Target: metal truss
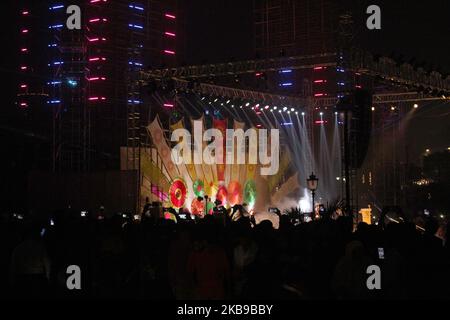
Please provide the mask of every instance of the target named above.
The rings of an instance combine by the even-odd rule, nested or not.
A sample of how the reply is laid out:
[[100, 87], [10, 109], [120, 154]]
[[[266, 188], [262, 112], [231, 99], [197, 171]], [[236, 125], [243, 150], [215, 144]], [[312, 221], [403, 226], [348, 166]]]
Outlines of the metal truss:
[[[277, 71], [284, 68], [289, 69], [305, 69], [312, 68], [316, 66], [324, 66], [333, 67], [337, 65], [337, 53], [323, 53], [323, 54], [289, 57], [223, 63], [181, 67], [177, 68], [158, 69], [141, 72], [140, 76], [142, 80], [179, 78], [180, 79], [196, 79], [236, 75], [249, 73]], [[444, 77], [439, 73], [435, 71], [428, 73], [422, 68], [415, 69], [412, 65], [405, 63], [400, 65], [392, 59], [387, 57], [381, 57], [377, 59], [371, 54], [365, 51], [357, 49], [352, 49], [349, 53], [349, 59], [348, 64], [351, 71], [376, 77], [393, 85], [413, 87], [429, 90], [433, 90], [447, 94], [450, 92], [450, 76]]]
[[400, 65], [393, 59], [386, 57], [381, 57], [377, 59], [370, 53], [357, 49], [352, 49], [350, 52], [350, 68], [354, 71], [372, 76], [377, 76], [394, 84], [408, 86], [421, 87], [424, 89], [434, 90], [446, 93], [450, 92], [450, 76], [444, 77], [440, 73], [433, 71], [428, 73], [422, 68], [415, 69], [412, 65], [405, 63]]
[[22, 94], [17, 94], [17, 97], [49, 97], [50, 95], [46, 93], [20, 93]]
[[406, 92], [404, 93], [395, 93], [377, 94], [373, 95], [373, 104], [386, 104], [395, 103], [410, 102], [433, 101], [450, 101], [450, 97], [436, 97], [428, 96], [424, 93], [412, 92]]
[[267, 104], [276, 105], [303, 106], [326, 107], [335, 105], [338, 100], [334, 97], [315, 98], [311, 97], [289, 96], [273, 94], [268, 93], [222, 86], [212, 84], [200, 83], [193, 89], [189, 88], [190, 84], [189, 81], [181, 79], [174, 79], [175, 83], [175, 88], [178, 90], [187, 92], [192, 90], [199, 95], [204, 95], [221, 97], [231, 99], [239, 99], [245, 101], [249, 101], [262, 102]]
[[322, 54], [310, 55], [290, 57], [274, 58], [259, 60], [251, 60], [236, 62], [232, 62], [191, 66], [187, 66], [175, 68], [158, 69], [142, 72], [140, 77], [144, 80], [168, 78], [174, 78], [195, 79], [212, 77], [229, 76], [251, 73], [277, 71], [284, 68], [295, 69], [305, 69], [312, 68], [316, 66], [336, 66], [336, 53], [324, 53]]
[[[286, 96], [273, 94], [262, 92], [234, 88], [202, 83], [198, 84], [193, 90], [189, 88], [189, 81], [181, 79], [174, 79], [176, 89], [182, 91], [194, 90], [198, 95], [205, 95], [214, 96], [232, 99], [239, 99], [245, 101], [250, 101], [261, 102], [273, 105], [302, 106], [308, 106], [321, 108], [326, 107], [334, 107], [337, 103], [338, 99], [335, 97], [308, 97]], [[384, 104], [406, 102], [414, 102], [440, 100], [450, 100], [450, 98], [438, 97], [431, 97], [422, 93], [414, 92], [404, 92], [400, 93], [375, 94], [373, 97], [373, 104]]]

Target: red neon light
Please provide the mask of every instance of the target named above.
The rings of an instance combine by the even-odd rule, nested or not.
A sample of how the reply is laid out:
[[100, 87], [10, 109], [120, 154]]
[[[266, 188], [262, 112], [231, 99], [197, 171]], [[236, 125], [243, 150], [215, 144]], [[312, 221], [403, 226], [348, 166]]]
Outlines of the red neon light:
[[93, 78], [88, 78], [88, 81], [97, 81], [99, 80], [104, 81], [107, 79], [104, 77], [91, 77]]
[[174, 51], [168, 50], [164, 50], [164, 53], [171, 55], [175, 55], [176, 53]]
[[100, 101], [104, 101], [107, 99], [104, 97], [91, 97], [87, 100], [92, 101], [97, 101], [102, 100]]
[[327, 68], [325, 67], [314, 67], [315, 72], [316, 71], [319, 70], [323, 70]]
[[166, 12], [165, 17], [171, 19], [176, 19], [176, 16], [172, 14], [167, 13]]
[[24, 102], [23, 102], [19, 104], [21, 105], [19, 106], [24, 107], [28, 107], [28, 104]]
[[25, 84], [21, 84], [23, 85], [20, 85], [21, 90], [22, 89], [26, 89], [28, 86]]
[[102, 61], [106, 61], [106, 58], [104, 57], [93, 57], [95, 58], [90, 58], [89, 61], [91, 62]]
[[314, 83], [327, 83], [327, 80], [315, 80]]
[[24, 11], [23, 10], [22, 15], [29, 15], [29, 11]]
[[166, 103], [165, 102], [164, 107], [171, 108], [175, 107], [173, 106], [175, 105], [170, 103]]
[[28, 33], [30, 31], [27, 29], [23, 29], [21, 32], [24, 34]]
[[29, 68], [26, 66], [21, 66], [20, 70], [21, 69], [23, 71], [27, 70]]
[[96, 18], [89, 20], [90, 23], [101, 22], [99, 21], [103, 22], [105, 22], [109, 21], [105, 18]]
[[21, 52], [25, 52], [23, 53], [28, 52], [28, 49], [27, 48], [23, 48], [22, 47]]
[[165, 35], [172, 37], [176, 37], [176, 34], [171, 32], [165, 32]]
[[91, 38], [93, 39], [88, 39], [89, 42], [95, 42], [102, 41], [106, 41], [106, 38]]
[[313, 95], [316, 97], [322, 97], [327, 95], [323, 93], [322, 93], [318, 93]]
[[315, 124], [326, 124], [329, 122], [325, 120], [317, 120], [316, 119]]

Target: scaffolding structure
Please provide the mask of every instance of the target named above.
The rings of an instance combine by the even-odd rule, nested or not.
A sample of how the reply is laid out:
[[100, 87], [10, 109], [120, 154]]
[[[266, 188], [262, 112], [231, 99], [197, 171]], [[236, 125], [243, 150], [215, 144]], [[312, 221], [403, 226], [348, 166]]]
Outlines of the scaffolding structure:
[[[177, 41], [180, 29], [178, 23], [180, 9], [178, 0], [146, 0], [139, 5], [142, 10], [137, 10], [135, 3], [128, 6], [133, 11], [132, 18], [134, 23], [129, 25], [129, 32], [127, 36], [127, 42], [128, 67], [126, 71], [126, 112], [126, 156], [125, 165], [122, 169], [135, 171], [139, 177], [136, 182], [135, 189], [137, 195], [135, 208], [139, 211], [144, 205], [142, 196], [144, 179], [141, 173], [141, 163], [142, 153], [151, 151], [154, 146], [150, 140], [147, 131], [148, 124], [151, 119], [153, 106], [145, 101], [146, 97], [145, 89], [140, 81], [140, 75], [145, 66], [172, 66], [176, 65], [180, 53]], [[151, 186], [149, 191], [153, 193], [153, 186]]]
[[[235, 62], [203, 65], [187, 66], [172, 68], [154, 69], [142, 72], [140, 76], [141, 80], [148, 81], [156, 79], [165, 79], [176, 78], [201, 81], [202, 78], [217, 78], [228, 76], [243, 74], [250, 74], [256, 72], [273, 72], [282, 69], [311, 69], [315, 67], [336, 67], [338, 63], [337, 60], [337, 53], [331, 52], [311, 55], [307, 55], [278, 58], [273, 58]], [[440, 92], [447, 95], [450, 91], [450, 76], [445, 77], [436, 71], [428, 72], [421, 68], [414, 68], [411, 64], [405, 63], [398, 65], [395, 60], [387, 57], [375, 57], [368, 52], [357, 48], [351, 48], [348, 53], [348, 71], [373, 78], [380, 78], [376, 81], [383, 82], [393, 87], [409, 87], [419, 89], [425, 93]]]
[[[66, 15], [64, 10], [68, 4], [62, 0], [60, 4], [47, 7], [49, 11], [48, 27], [53, 39], [49, 45], [51, 74], [49, 103], [54, 107], [53, 154], [53, 171], [78, 171], [83, 172], [99, 170], [137, 170], [139, 166], [139, 149], [144, 137], [145, 127], [148, 113], [141, 97], [140, 87], [135, 85], [140, 73], [146, 66], [173, 66], [177, 60], [176, 54], [177, 18], [175, 12], [178, 8], [178, 1], [146, 0], [138, 4], [132, 1], [125, 0], [112, 2], [100, 1], [91, 1], [83, 5], [83, 16], [84, 24], [82, 30], [68, 30], [65, 26]], [[127, 163], [125, 168], [121, 168], [120, 147], [127, 147]]]
[[289, 56], [318, 53], [323, 52], [330, 52], [336, 47], [334, 38], [337, 22], [335, 13], [337, 9], [335, 1], [323, 0], [303, 0], [299, 1], [281, 0], [254, 0], [255, 38], [255, 51], [263, 57], [268, 58], [283, 56]]
[[[136, 3], [132, 1], [124, 0], [111, 2], [101, 1], [91, 1], [83, 5], [83, 19], [85, 23], [80, 31], [69, 30], [65, 29], [65, 2], [50, 8], [51, 31], [54, 40], [49, 47], [53, 54], [51, 67], [54, 69], [52, 77], [49, 103], [54, 106], [53, 151], [53, 164], [55, 172], [82, 172], [91, 173], [96, 171], [115, 170], [130, 171], [139, 176], [141, 148], [148, 145], [148, 139], [145, 131], [151, 107], [145, 104], [137, 79], [146, 66], [173, 66], [176, 62], [177, 13], [178, 1], [147, 0]], [[139, 208], [140, 179], [135, 179], [135, 184], [131, 187], [136, 197], [136, 208]], [[125, 162], [123, 162], [123, 150], [125, 150]]]
[[53, 41], [49, 46], [51, 60], [48, 65], [53, 71], [53, 77], [49, 84], [51, 93], [48, 102], [53, 108], [53, 171], [58, 172], [68, 170], [76, 172], [85, 172], [89, 170], [90, 129], [89, 112], [86, 102], [87, 83], [85, 77], [87, 50], [84, 30], [68, 30], [65, 26], [65, 11], [63, 7], [50, 7], [53, 21], [48, 28], [52, 30]]

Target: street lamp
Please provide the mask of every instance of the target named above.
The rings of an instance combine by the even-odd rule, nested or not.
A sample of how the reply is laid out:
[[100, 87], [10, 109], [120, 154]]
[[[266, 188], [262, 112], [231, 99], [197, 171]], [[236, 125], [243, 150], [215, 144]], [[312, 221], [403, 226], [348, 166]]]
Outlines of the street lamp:
[[307, 186], [310, 191], [311, 191], [312, 195], [312, 217], [310, 218], [314, 219], [315, 217], [315, 191], [317, 190], [318, 184], [318, 180], [316, 176], [315, 176], [313, 172], [307, 180]]

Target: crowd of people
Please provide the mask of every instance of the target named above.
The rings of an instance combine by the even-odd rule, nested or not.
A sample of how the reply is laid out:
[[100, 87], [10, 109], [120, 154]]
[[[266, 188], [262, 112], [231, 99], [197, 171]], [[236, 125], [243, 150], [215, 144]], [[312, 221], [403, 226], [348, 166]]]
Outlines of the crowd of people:
[[[198, 220], [182, 219], [176, 222], [162, 218], [137, 220], [122, 214], [103, 219], [62, 211], [44, 219], [14, 218], [2, 221], [0, 233], [1, 259], [0, 285], [1, 295], [9, 298], [70, 299], [122, 298], [167, 300], [278, 299], [282, 300], [337, 299], [395, 299], [450, 298], [450, 242], [435, 236], [438, 226], [434, 219], [429, 218], [423, 231], [409, 222], [372, 225], [360, 223], [355, 227], [352, 218], [344, 216], [333, 219], [328, 215], [308, 223], [295, 221], [288, 215], [280, 215], [278, 230], [267, 219], [256, 224], [251, 216], [242, 215], [239, 219], [224, 220], [213, 214]], [[370, 264], [381, 267], [381, 290], [370, 290], [367, 286], [367, 268]], [[81, 290], [69, 290], [66, 285], [68, 265], [81, 267]]]

